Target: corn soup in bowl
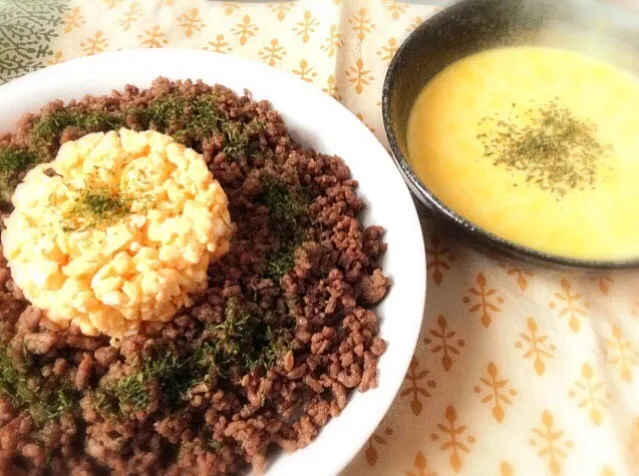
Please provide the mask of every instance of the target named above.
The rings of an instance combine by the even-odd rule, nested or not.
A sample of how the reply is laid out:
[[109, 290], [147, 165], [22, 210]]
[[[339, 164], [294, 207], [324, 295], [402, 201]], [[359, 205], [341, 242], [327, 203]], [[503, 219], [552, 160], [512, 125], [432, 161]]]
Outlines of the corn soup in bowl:
[[[475, 243], [512, 255], [551, 264], [596, 268], [630, 267], [639, 264], [639, 222], [630, 219], [639, 200], [639, 85], [636, 38], [610, 22], [615, 16], [607, 15], [597, 31], [588, 29], [589, 19], [567, 0], [557, 3], [516, 0], [478, 0], [461, 2], [424, 22], [401, 47], [391, 65], [384, 85], [383, 106], [385, 128], [393, 154], [409, 186], [422, 203], [475, 239]], [[594, 8], [586, 8], [587, 14], [597, 14]]]

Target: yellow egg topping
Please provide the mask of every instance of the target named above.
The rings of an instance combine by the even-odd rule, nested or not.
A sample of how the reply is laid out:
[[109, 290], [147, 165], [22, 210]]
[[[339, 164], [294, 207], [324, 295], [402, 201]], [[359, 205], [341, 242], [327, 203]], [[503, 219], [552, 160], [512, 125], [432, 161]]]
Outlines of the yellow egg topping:
[[14, 210], [6, 221], [6, 229], [2, 235], [2, 246], [14, 279], [29, 301], [47, 312], [49, 318], [65, 328], [72, 321], [87, 335], [103, 334], [118, 337], [138, 331], [142, 323], [159, 323], [169, 321], [180, 308], [192, 304], [191, 295], [206, 288], [208, 264], [228, 251], [233, 230], [228, 209], [228, 200], [220, 185], [213, 177], [200, 154], [155, 131], [137, 132], [122, 128], [115, 132], [90, 134], [62, 145], [55, 160], [31, 169], [13, 195]]
[[410, 161], [424, 184], [451, 209], [488, 231], [519, 244], [564, 257], [599, 260], [639, 258], [639, 220], [635, 218], [639, 197], [639, 81], [635, 76], [605, 63], [574, 52], [542, 47], [510, 47], [486, 51], [463, 59], [445, 69], [426, 86], [416, 101], [409, 121], [408, 142]]

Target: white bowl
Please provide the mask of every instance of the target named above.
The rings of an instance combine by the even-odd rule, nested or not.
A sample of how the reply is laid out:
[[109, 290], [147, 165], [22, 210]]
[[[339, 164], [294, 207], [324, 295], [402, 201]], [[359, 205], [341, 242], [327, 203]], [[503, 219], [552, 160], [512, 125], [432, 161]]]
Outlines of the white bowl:
[[301, 143], [323, 153], [340, 155], [345, 161], [360, 184], [359, 192], [368, 204], [364, 219], [365, 224], [377, 224], [385, 227], [388, 248], [382, 268], [393, 279], [393, 287], [387, 297], [376, 310], [382, 320], [381, 335], [388, 343], [388, 349], [379, 361], [379, 387], [364, 393], [355, 392], [341, 415], [330, 422], [311, 445], [297, 452], [276, 457], [268, 467], [267, 475], [334, 475], [340, 472], [357, 453], [371, 435], [387, 411], [400, 387], [412, 356], [420, 330], [425, 303], [426, 281], [425, 253], [420, 225], [411, 196], [388, 153], [369, 130], [343, 106], [311, 85], [261, 64], [226, 55], [194, 50], [146, 50], [109, 53], [73, 60], [32, 73], [0, 87], [0, 132], [12, 131], [23, 113], [34, 112], [51, 100], [79, 98], [86, 94], [101, 95], [130, 84], [146, 88], [158, 75], [172, 79], [201, 79], [210, 84], [220, 83], [242, 94], [244, 88], [251, 91], [255, 99], [267, 99], [281, 113], [294, 137]]

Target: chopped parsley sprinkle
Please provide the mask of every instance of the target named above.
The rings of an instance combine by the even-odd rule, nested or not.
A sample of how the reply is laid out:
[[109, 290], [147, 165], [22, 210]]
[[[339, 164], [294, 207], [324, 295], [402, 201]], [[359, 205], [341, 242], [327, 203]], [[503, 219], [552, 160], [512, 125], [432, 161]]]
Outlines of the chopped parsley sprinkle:
[[123, 197], [119, 191], [104, 187], [98, 187], [93, 189], [89, 188], [81, 190], [80, 194], [73, 209], [71, 211], [67, 221], [66, 227], [68, 231], [74, 231], [80, 228], [92, 228], [106, 224], [110, 224], [130, 213], [130, 200]]
[[19, 366], [9, 355], [8, 349], [3, 346], [0, 350], [0, 395], [9, 400], [18, 409], [25, 409], [37, 425], [42, 426], [48, 422], [59, 418], [62, 414], [71, 410], [77, 403], [78, 395], [68, 382], [63, 382], [56, 391], [48, 391], [40, 388], [35, 379], [31, 378], [26, 367]]
[[0, 174], [7, 175], [16, 172], [18, 173], [26, 170], [31, 166], [38, 162], [38, 158], [36, 154], [29, 150], [10, 147], [0, 148]]
[[487, 118], [481, 122], [492, 122], [495, 132], [480, 134], [478, 138], [484, 142], [484, 155], [492, 160], [494, 165], [525, 174], [526, 181], [552, 193], [561, 198], [570, 190], [579, 190], [595, 187], [602, 160], [610, 153], [611, 148], [597, 141], [597, 129], [596, 125], [576, 117], [568, 108], [562, 108], [552, 102], [539, 108], [526, 110], [523, 114], [526, 120], [520, 124], [517, 120], [518, 114], [507, 119]]
[[304, 195], [272, 177], [268, 176], [262, 179], [262, 200], [270, 212], [269, 226], [280, 242], [280, 249], [271, 255], [267, 264], [267, 276], [278, 282], [280, 278], [294, 267], [294, 250], [303, 242], [305, 235], [305, 228], [304, 219], [307, 213], [308, 201]]
[[93, 132], [113, 130], [125, 125], [124, 119], [121, 113], [72, 109], [65, 109], [41, 116], [34, 126], [32, 132], [34, 142], [39, 145], [49, 146], [58, 139], [61, 133], [68, 127], [76, 127], [86, 133]]

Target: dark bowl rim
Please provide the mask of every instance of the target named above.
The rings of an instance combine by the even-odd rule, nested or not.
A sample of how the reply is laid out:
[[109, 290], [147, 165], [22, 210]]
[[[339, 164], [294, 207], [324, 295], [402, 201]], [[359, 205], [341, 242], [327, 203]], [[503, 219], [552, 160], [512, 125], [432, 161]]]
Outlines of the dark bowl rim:
[[509, 254], [519, 254], [551, 266], [575, 268], [590, 270], [617, 270], [639, 268], [639, 259], [617, 260], [591, 260], [565, 257], [536, 250], [532, 248], [513, 242], [488, 231], [465, 218], [444, 204], [416, 175], [399, 146], [392, 127], [391, 112], [392, 100], [390, 96], [391, 85], [396, 77], [400, 62], [404, 61], [407, 56], [407, 52], [423, 30], [430, 28], [433, 22], [443, 15], [454, 15], [467, 7], [476, 0], [464, 0], [438, 12], [426, 20], [412, 32], [408, 36], [400, 46], [391, 61], [384, 80], [382, 91], [382, 114], [384, 130], [391, 150], [393, 159], [408, 182], [411, 190], [426, 206], [430, 205], [446, 222], [451, 223], [474, 239], [478, 238], [482, 241], [499, 249]]

